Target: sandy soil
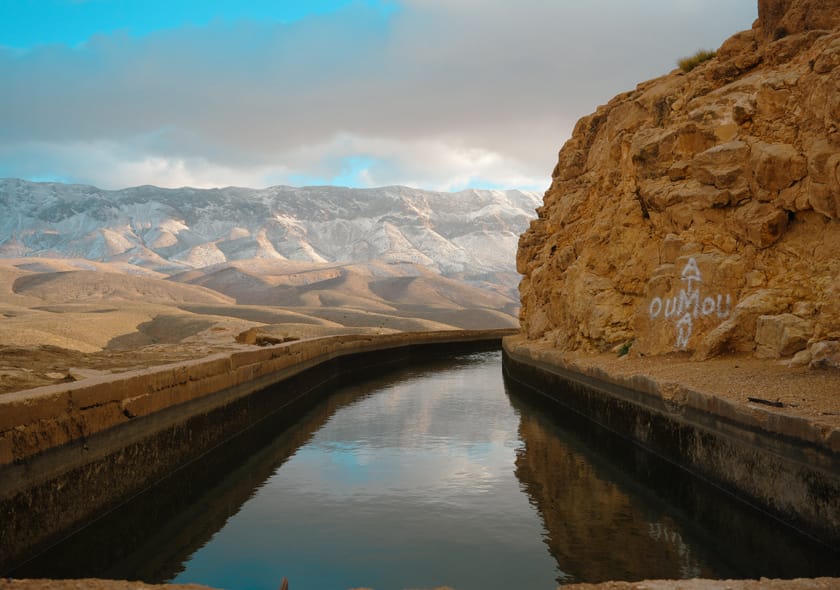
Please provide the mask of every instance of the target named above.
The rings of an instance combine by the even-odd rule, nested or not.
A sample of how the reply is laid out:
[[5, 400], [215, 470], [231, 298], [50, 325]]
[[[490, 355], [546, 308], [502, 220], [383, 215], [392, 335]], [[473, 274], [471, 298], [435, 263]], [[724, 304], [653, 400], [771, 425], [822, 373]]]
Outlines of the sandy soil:
[[679, 355], [659, 357], [634, 357], [630, 355], [619, 357], [613, 354], [591, 356], [572, 355], [573, 362], [581, 366], [599, 367], [611, 374], [621, 376], [646, 375], [665, 385], [662, 389], [667, 392], [667, 384], [681, 384], [695, 390], [740, 403], [751, 403], [787, 414], [809, 418], [814, 421], [836, 426], [840, 425], [840, 371], [833, 369], [790, 368], [782, 361], [733, 356], [710, 359], [702, 362], [692, 361]]

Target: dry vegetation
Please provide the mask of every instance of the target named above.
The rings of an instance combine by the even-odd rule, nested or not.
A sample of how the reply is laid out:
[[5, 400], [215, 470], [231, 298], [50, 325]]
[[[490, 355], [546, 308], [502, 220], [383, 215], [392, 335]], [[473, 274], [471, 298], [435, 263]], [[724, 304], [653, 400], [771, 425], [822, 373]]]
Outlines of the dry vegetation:
[[679, 59], [677, 63], [680, 68], [683, 72], [689, 72], [702, 63], [716, 57], [716, 51], [712, 50], [700, 50], [693, 55]]

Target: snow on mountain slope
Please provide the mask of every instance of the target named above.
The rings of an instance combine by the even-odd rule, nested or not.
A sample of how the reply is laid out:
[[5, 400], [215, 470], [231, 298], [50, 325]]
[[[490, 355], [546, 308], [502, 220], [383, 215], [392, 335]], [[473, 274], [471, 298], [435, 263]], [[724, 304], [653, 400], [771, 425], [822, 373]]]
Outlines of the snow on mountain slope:
[[443, 275], [474, 281], [499, 273], [514, 275], [517, 239], [534, 216], [541, 196], [521, 191], [469, 190], [456, 193], [437, 193], [402, 187], [352, 189], [337, 187], [272, 187], [264, 189], [230, 188], [202, 190], [193, 188], [165, 189], [150, 186], [108, 191], [89, 186], [0, 179], [0, 257], [38, 256], [124, 262], [167, 273], [251, 258], [332, 263], [382, 261], [423, 265]]

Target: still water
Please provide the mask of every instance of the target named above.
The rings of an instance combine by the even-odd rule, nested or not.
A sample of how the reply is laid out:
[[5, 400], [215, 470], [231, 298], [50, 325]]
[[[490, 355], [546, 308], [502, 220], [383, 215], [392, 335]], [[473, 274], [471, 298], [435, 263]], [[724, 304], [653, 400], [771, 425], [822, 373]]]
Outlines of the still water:
[[540, 400], [539, 396], [502, 379], [501, 353], [490, 352], [431, 362], [339, 388], [290, 424], [278, 424], [269, 441], [237, 441], [107, 517], [20, 570], [14, 576], [108, 577], [204, 584], [226, 589], [276, 589], [285, 575], [293, 590], [344, 589], [364, 586], [378, 590], [448, 586], [459, 589], [550, 589], [567, 582], [654, 578], [800, 576], [838, 573], [837, 555], [815, 546], [649, 455]]

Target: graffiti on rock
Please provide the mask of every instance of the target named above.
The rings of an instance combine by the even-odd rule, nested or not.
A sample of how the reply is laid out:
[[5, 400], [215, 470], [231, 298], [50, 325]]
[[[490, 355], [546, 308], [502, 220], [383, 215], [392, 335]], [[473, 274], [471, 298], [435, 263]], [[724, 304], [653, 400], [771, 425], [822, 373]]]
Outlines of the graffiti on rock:
[[710, 316], [715, 313], [718, 318], [724, 319], [730, 315], [732, 302], [730, 295], [714, 294], [703, 296], [700, 289], [702, 282], [702, 276], [695, 259], [691, 257], [681, 271], [681, 279], [684, 285], [677, 296], [664, 298], [655, 297], [651, 300], [648, 311], [651, 319], [655, 319], [661, 316], [665, 319], [675, 321], [676, 337], [675, 347], [679, 350], [685, 350], [688, 346], [692, 334], [693, 320], [703, 316]]

